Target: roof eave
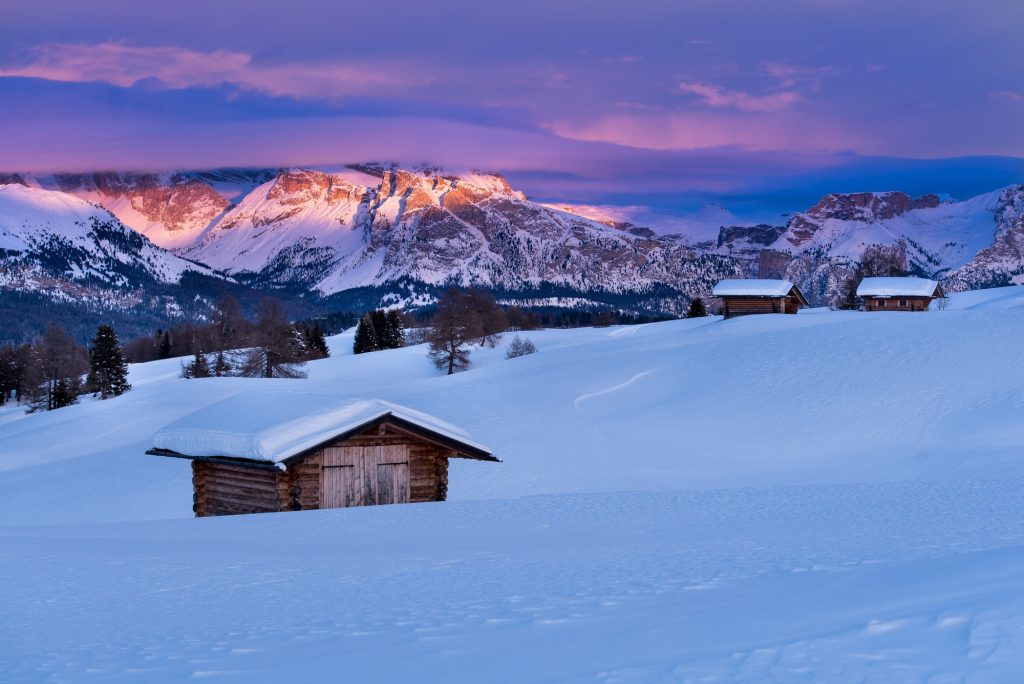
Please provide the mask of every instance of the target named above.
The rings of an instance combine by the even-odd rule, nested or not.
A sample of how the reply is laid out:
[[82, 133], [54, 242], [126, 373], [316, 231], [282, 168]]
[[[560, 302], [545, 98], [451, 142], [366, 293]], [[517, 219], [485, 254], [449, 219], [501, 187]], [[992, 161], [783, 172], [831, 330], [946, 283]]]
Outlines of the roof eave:
[[263, 470], [279, 470], [283, 467], [276, 462], [259, 459], [253, 459], [238, 457], [218, 455], [210, 456], [197, 456], [185, 454], [168, 449], [152, 448], [145, 451], [146, 455], [176, 458], [188, 460], [210, 462], [228, 465], [233, 465]]
[[483, 461], [502, 462], [488, 450], [446, 436], [398, 416], [389, 411], [307, 448], [279, 460], [273, 461], [226, 456], [196, 456], [184, 454], [165, 449], [151, 448], [145, 454], [194, 460], [212, 461], [224, 463], [252, 464], [256, 467], [271, 468], [285, 468], [289, 464], [299, 460], [336, 442], [344, 440], [387, 422], [418, 438], [426, 440], [453, 451], [456, 457]]

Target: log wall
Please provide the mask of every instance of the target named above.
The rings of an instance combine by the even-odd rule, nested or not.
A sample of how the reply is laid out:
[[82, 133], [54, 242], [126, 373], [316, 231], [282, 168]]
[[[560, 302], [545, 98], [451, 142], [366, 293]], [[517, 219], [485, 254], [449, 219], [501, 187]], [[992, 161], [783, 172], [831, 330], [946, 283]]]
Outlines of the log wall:
[[875, 297], [865, 297], [863, 300], [865, 311], [924, 311], [928, 309], [932, 299], [931, 297], [889, 297], [885, 298]]
[[194, 493], [193, 509], [197, 517], [265, 512], [275, 512], [280, 510], [280, 476], [275, 470], [252, 468], [197, 460], [192, 462]]
[[744, 315], [782, 313], [783, 303], [783, 298], [751, 297], [723, 297], [723, 311], [725, 318], [729, 318]]

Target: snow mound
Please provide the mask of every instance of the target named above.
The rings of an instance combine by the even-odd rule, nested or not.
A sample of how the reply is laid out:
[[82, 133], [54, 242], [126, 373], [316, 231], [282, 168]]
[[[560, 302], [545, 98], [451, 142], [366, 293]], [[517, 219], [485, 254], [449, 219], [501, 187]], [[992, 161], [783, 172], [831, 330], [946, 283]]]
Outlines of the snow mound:
[[938, 285], [936, 281], [922, 278], [910, 277], [869, 277], [862, 280], [857, 289], [857, 296], [879, 296], [883, 297], [898, 296], [932, 296], [935, 292]]
[[473, 442], [468, 434], [459, 428], [419, 411], [381, 400], [344, 400], [325, 394], [304, 392], [270, 391], [239, 394], [192, 413], [170, 424], [155, 434], [152, 443], [154, 448], [200, 457], [232, 457], [279, 463], [342, 434], [389, 415], [406, 421], [430, 431], [488, 452], [488, 448]]
[[764, 279], [727, 279], [719, 282], [713, 289], [713, 296], [786, 296], [794, 286], [793, 282], [786, 280]]

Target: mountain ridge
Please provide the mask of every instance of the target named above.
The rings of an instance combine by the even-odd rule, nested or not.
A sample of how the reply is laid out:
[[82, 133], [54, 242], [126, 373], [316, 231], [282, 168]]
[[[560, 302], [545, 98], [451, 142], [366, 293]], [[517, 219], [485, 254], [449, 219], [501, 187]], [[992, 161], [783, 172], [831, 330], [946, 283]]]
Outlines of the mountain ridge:
[[[499, 174], [476, 171], [454, 173], [431, 167], [406, 168], [374, 163], [337, 167], [33, 175], [14, 173], [0, 174], [1, 181], [84, 199], [176, 256], [207, 266], [211, 277], [229, 279], [256, 289], [294, 292], [312, 300], [361, 306], [429, 304], [446, 286], [484, 287], [516, 300], [563, 298], [647, 314], [680, 315], [692, 297], [707, 296], [718, 278], [748, 276], [785, 277], [799, 284], [815, 305], [829, 303], [868, 245], [899, 245], [909, 272], [942, 280], [952, 290], [1008, 284], [1024, 276], [1024, 186], [1009, 186], [962, 201], [933, 193], [916, 197], [897, 191], [828, 194], [808, 209], [792, 213], [784, 224], [720, 225], [716, 241], [682, 234], [663, 235], [632, 223], [590, 218], [568, 205], [533, 202]], [[713, 215], [732, 216], [720, 206]]]

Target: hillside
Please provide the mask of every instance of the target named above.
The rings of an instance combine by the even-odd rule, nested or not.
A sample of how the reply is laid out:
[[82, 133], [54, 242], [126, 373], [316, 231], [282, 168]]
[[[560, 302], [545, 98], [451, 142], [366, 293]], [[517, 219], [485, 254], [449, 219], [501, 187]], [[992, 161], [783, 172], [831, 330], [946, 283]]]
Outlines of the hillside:
[[[96, 511], [101, 520], [191, 516], [187, 467], [139, 456], [155, 429], [195, 409], [239, 392], [261, 389], [307, 390], [342, 396], [381, 398], [437, 414], [467, 429], [504, 459], [503, 465], [455, 463], [450, 496], [455, 499], [551, 493], [786, 484], [955, 476], [961, 472], [995, 477], [1014, 464], [1017, 445], [999, 425], [1012, 423], [1024, 378], [1017, 312], [1024, 306], [1024, 289], [1013, 288], [957, 294], [949, 310], [910, 315], [808, 310], [796, 316], [761, 316], [722, 321], [716, 317], [634, 326], [527, 332], [541, 351], [537, 355], [506, 361], [503, 345], [474, 351], [472, 370], [446, 378], [427, 362], [424, 346], [352, 356], [350, 335], [329, 338], [334, 357], [310, 363], [308, 380], [217, 379], [189, 381], [179, 379], [180, 361], [173, 359], [132, 366], [133, 391], [125, 397], [12, 420], [3, 426], [0, 466], [9, 478], [36, 477], [25, 500], [17, 492], [0, 500], [0, 516], [7, 520], [77, 520], [83, 509]], [[75, 473], [85, 487], [57, 506], [40, 493], [50, 473]], [[137, 485], [113, 503], [106, 500], [99, 482], [121, 466]], [[741, 427], [726, 429], [736, 415], [745, 417]]]
[[[1017, 426], [1024, 388], [1021, 337], [1024, 288], [955, 294], [949, 310], [918, 314], [805, 311], [798, 315], [676, 321], [643, 326], [530, 332], [538, 354], [506, 361], [502, 348], [476, 350], [473, 369], [450, 377], [437, 374], [419, 347], [352, 356], [350, 334], [330, 339], [334, 357], [310, 363], [308, 380], [180, 379], [177, 359], [133, 366], [131, 393], [28, 417], [12, 407], [0, 410], [0, 576], [8, 595], [0, 664], [6, 682], [80, 678], [169, 680], [210, 676], [236, 681], [321, 677], [341, 666], [355, 676], [463, 681], [664, 681], [681, 679], [915, 681], [972, 676], [1001, 681], [1024, 665], [1017, 646], [1024, 539], [1019, 490], [1024, 481], [1024, 433]], [[192, 520], [189, 464], [142, 454], [158, 427], [231, 394], [272, 389], [383, 398], [436, 414], [470, 431], [503, 459], [503, 463], [453, 462], [448, 503]]]

